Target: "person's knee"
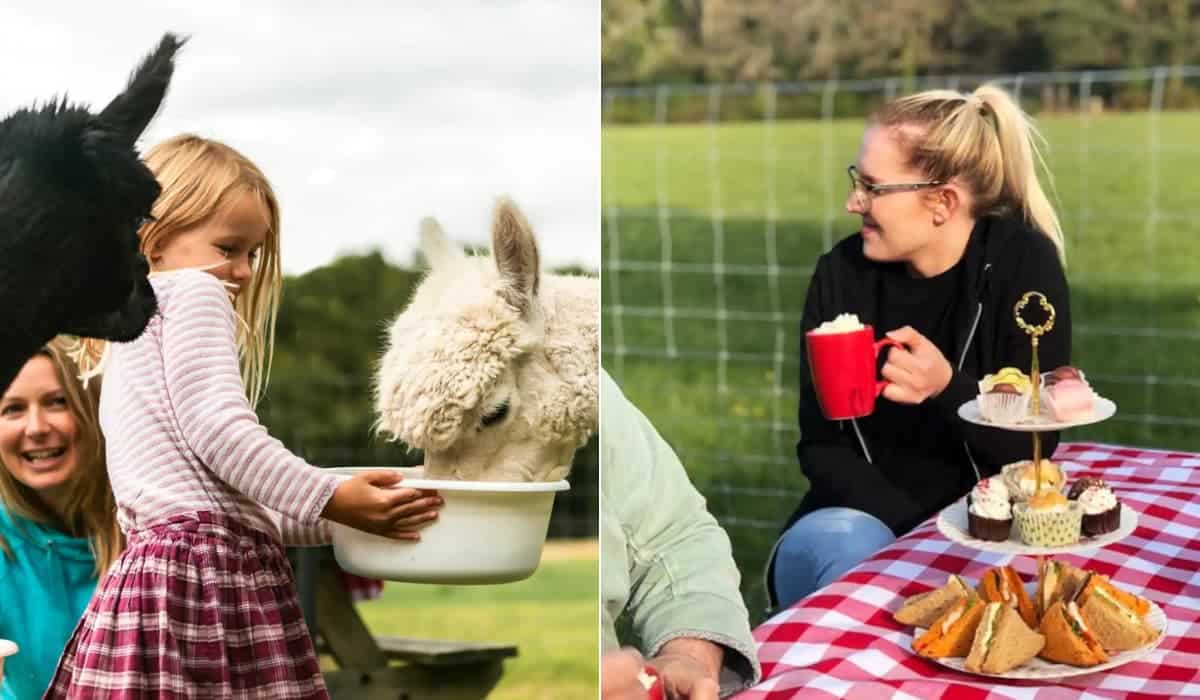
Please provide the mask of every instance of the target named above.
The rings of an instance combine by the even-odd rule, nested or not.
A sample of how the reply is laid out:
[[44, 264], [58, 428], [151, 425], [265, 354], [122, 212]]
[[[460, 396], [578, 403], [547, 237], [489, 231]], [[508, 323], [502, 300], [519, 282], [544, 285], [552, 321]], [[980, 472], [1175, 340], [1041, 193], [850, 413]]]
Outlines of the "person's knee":
[[779, 541], [774, 561], [774, 581], [778, 602], [782, 605], [787, 605], [832, 581], [896, 539], [886, 524], [868, 513], [844, 507], [833, 507], [814, 511], [802, 517], [784, 533]]
[[816, 511], [812, 514], [818, 522], [818, 528], [822, 535], [832, 539], [842, 548], [856, 553], [863, 552], [869, 555], [895, 541], [896, 537], [887, 525], [871, 514], [855, 509], [840, 507], [834, 507]]

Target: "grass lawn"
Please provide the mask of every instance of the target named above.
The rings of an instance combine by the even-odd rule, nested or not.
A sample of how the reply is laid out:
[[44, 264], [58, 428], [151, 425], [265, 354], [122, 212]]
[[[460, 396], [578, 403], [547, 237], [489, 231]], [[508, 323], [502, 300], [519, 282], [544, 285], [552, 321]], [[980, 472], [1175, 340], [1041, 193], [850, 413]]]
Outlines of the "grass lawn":
[[518, 657], [504, 661], [504, 677], [490, 697], [500, 700], [594, 700], [598, 692], [598, 547], [596, 541], [548, 541], [539, 569], [526, 581], [494, 586], [444, 586], [386, 583], [381, 599], [360, 603], [358, 607], [372, 633], [438, 639], [509, 643], [518, 645]]
[[[603, 362], [625, 391], [678, 450], [713, 511], [731, 535], [752, 617], [762, 619], [761, 565], [783, 519], [799, 501], [808, 486], [795, 460], [798, 324], [812, 268], [820, 252], [857, 229], [858, 219], [842, 210], [848, 183], [844, 168], [855, 159], [864, 121], [850, 119], [825, 123], [606, 126], [603, 130]], [[1103, 424], [1066, 433], [1064, 438], [1200, 451], [1200, 245], [1198, 112], [1167, 113], [1052, 116], [1040, 119], [1056, 193], [1052, 194], [1067, 236], [1067, 267], [1074, 323], [1073, 360], [1104, 395], [1118, 402], [1118, 416]]]

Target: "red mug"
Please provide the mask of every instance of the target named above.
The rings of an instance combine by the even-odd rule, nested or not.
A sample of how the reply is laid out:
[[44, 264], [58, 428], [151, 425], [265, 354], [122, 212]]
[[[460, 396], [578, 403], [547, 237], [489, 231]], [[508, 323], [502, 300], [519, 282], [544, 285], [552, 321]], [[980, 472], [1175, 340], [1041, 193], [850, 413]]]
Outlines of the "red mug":
[[876, 399], [890, 382], [876, 378], [876, 364], [881, 348], [904, 345], [887, 337], [874, 342], [874, 329], [868, 324], [861, 329], [849, 332], [819, 333], [810, 330], [806, 335], [809, 366], [819, 404], [825, 417], [830, 420], [843, 420], [868, 416], [873, 412]]

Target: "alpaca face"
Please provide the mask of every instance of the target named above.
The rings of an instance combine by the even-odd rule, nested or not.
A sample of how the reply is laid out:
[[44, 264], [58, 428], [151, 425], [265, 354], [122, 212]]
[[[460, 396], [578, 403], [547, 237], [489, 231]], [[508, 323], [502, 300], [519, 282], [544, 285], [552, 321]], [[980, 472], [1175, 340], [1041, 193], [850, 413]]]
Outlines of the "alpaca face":
[[515, 206], [504, 200], [497, 207], [493, 229], [493, 258], [470, 258], [444, 238], [434, 223], [425, 223], [423, 247], [432, 268], [407, 307], [394, 322], [376, 380], [376, 407], [380, 431], [424, 451], [427, 477], [495, 481], [544, 481], [565, 478], [575, 450], [595, 431], [598, 420], [598, 283], [595, 279], [539, 275], [537, 247], [528, 225]]

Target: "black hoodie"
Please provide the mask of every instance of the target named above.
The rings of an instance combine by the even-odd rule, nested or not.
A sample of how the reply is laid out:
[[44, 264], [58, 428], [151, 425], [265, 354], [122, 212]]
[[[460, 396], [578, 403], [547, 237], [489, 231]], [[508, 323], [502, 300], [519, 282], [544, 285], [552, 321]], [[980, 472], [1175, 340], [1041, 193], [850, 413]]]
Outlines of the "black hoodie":
[[[979, 478], [996, 474], [1003, 464], [1033, 457], [1031, 435], [968, 424], [957, 416], [958, 407], [978, 395], [978, 379], [1008, 365], [1029, 372], [1032, 358], [1030, 337], [1016, 325], [1013, 308], [1025, 291], [1041, 291], [1057, 311], [1053, 329], [1039, 340], [1039, 364], [1043, 372], [1069, 363], [1071, 340], [1069, 297], [1064, 271], [1051, 239], [1014, 218], [979, 218], [947, 289], [952, 296], [940, 312], [948, 315], [941, 338], [931, 337], [955, 369], [946, 390], [918, 406], [901, 406], [881, 398], [873, 415], [856, 421], [861, 441], [851, 421], [827, 421], [821, 413], [813, 388], [803, 339], [800, 344], [799, 462], [812, 487], [786, 525], [818, 508], [840, 506], [866, 511], [886, 523], [899, 537], [966, 493]], [[809, 287], [802, 322], [802, 334], [843, 313], [855, 313], [864, 324], [874, 325], [877, 338], [896, 328], [878, 328], [880, 318], [890, 323], [900, 319], [894, 295], [905, 290], [903, 263], [881, 264], [863, 257], [861, 234], [845, 239], [820, 258]], [[1051, 455], [1058, 443], [1058, 433], [1046, 433], [1041, 438], [1043, 455]], [[1033, 301], [1022, 314], [1030, 322], [1040, 322], [1045, 316]]]

